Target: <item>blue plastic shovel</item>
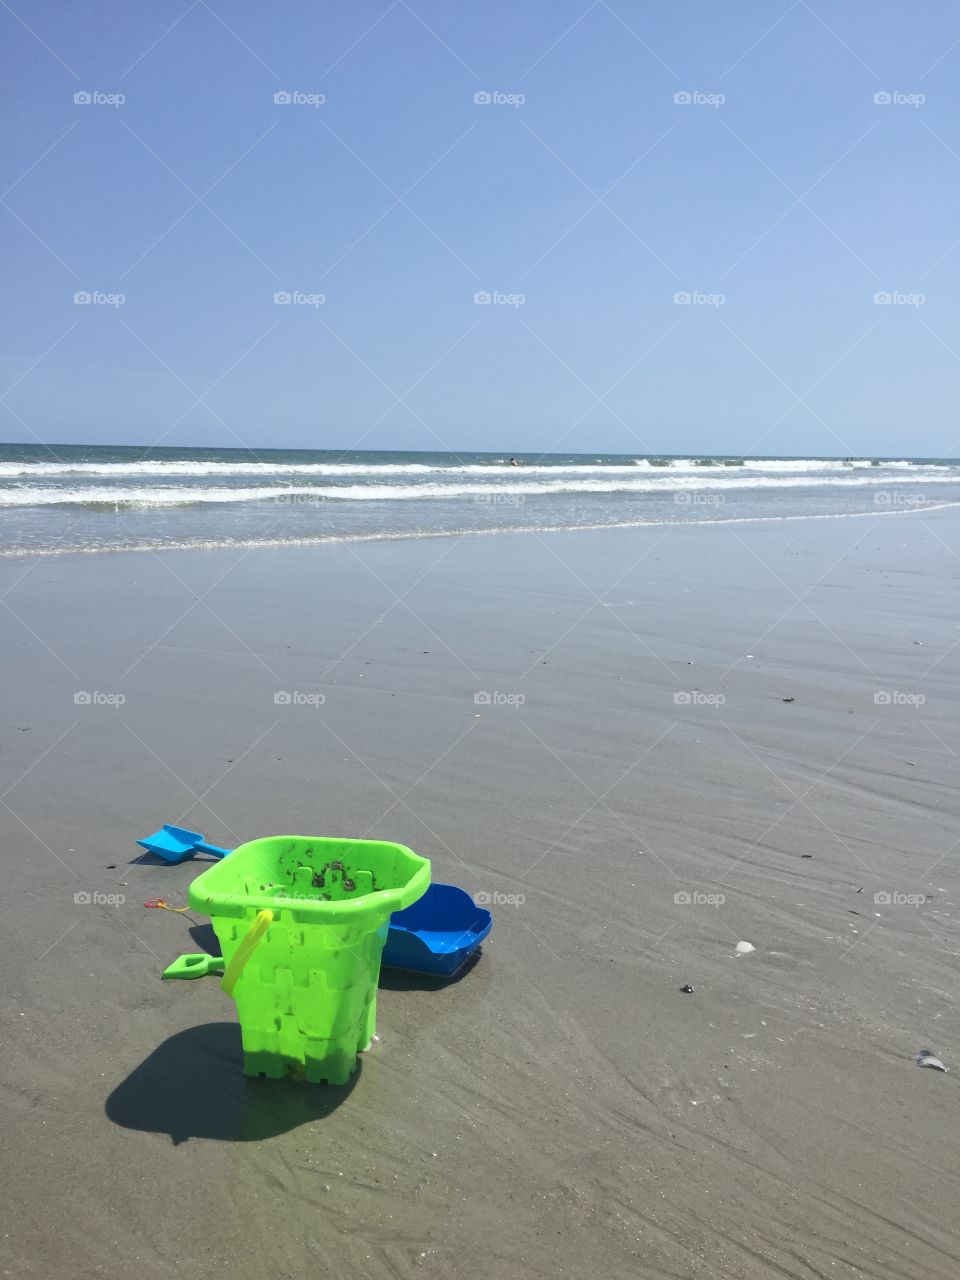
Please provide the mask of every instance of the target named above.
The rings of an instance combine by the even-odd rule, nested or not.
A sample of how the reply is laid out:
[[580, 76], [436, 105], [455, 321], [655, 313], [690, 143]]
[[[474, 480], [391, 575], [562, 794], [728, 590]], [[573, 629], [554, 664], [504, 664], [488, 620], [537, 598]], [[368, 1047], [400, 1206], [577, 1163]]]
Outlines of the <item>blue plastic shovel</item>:
[[136, 841], [140, 846], [171, 864], [176, 864], [191, 858], [199, 852], [207, 853], [216, 858], [222, 858], [232, 851], [206, 842], [202, 834], [169, 824], [164, 824], [162, 828], [150, 836]]

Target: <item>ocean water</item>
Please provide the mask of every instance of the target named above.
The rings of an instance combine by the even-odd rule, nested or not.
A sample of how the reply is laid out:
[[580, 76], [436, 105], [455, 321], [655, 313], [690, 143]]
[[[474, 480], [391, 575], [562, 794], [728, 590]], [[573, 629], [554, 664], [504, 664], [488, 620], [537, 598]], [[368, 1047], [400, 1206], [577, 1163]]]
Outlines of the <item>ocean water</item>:
[[247, 546], [611, 526], [820, 517], [892, 516], [960, 503], [960, 460], [870, 458], [656, 457], [636, 455], [517, 455], [517, 467], [502, 454], [193, 449], [92, 446], [0, 445], [0, 555]]

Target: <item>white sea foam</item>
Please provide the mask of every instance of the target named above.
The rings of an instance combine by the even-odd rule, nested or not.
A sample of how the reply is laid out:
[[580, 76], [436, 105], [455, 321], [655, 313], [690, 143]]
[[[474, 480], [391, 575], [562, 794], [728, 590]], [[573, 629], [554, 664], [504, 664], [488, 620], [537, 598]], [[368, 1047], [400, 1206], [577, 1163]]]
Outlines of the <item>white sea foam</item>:
[[346, 461], [314, 463], [166, 460], [110, 462], [0, 462], [0, 479], [35, 479], [66, 477], [100, 477], [114, 480], [126, 477], [214, 477], [227, 480], [231, 477], [333, 476], [366, 476], [401, 477], [423, 475], [454, 476], [458, 475], [515, 476], [519, 469], [523, 474], [552, 475], [635, 474], [638, 470], [660, 474], [683, 471], [733, 473], [740, 470], [776, 473], [828, 473], [863, 468], [875, 470], [910, 469], [923, 465], [900, 459], [875, 463], [868, 459], [852, 460], [828, 459], [768, 459], [754, 458], [726, 460], [687, 458], [655, 460], [640, 458], [621, 463], [528, 463], [517, 469], [505, 462], [435, 465], [423, 463], [362, 463]]
[[[747, 474], [709, 469], [695, 474], [666, 472], [629, 476], [546, 478], [520, 477], [514, 469], [512, 483], [468, 483], [427, 481], [417, 484], [361, 484], [238, 487], [162, 486], [127, 487], [102, 485], [80, 487], [36, 486], [0, 487], [0, 507], [86, 505], [155, 508], [199, 504], [219, 504], [261, 502], [356, 501], [360, 502], [474, 498], [504, 499], [569, 494], [621, 494], [648, 495], [731, 490], [770, 490], [815, 487], [819, 489], [875, 488], [895, 482], [874, 467], [869, 473], [810, 477], [800, 474], [776, 475]], [[960, 484], [960, 473], [939, 469], [897, 474], [895, 484]]]

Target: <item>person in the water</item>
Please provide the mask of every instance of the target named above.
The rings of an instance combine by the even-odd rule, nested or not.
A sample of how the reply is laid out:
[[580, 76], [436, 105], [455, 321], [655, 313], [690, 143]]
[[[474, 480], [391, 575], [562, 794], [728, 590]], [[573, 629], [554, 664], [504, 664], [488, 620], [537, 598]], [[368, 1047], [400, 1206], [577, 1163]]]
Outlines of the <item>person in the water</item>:
[[509, 465], [514, 466], [518, 466], [519, 464], [518, 460], [514, 457], [509, 458]]

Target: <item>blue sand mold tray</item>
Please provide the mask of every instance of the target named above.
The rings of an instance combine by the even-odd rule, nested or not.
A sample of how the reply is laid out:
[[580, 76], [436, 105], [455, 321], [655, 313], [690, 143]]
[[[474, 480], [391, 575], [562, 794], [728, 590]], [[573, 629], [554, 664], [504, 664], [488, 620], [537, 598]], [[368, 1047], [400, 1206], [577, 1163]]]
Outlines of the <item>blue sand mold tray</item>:
[[487, 910], [477, 906], [467, 892], [456, 886], [434, 882], [419, 900], [407, 908], [392, 915], [382, 961], [383, 966], [443, 976], [453, 976], [477, 950], [492, 928], [492, 914]]

